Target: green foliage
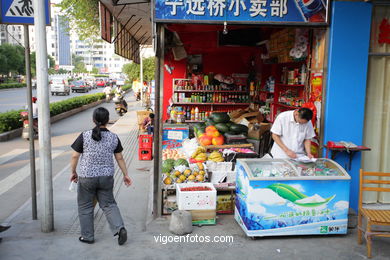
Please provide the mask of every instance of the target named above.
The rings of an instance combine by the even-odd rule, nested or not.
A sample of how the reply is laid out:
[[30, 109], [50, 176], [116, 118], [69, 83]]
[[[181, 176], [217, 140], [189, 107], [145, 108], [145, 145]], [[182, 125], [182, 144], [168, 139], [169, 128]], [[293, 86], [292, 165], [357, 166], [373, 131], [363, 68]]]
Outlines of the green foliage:
[[5, 84], [0, 84], [0, 89], [16, 88], [21, 88], [26, 87], [26, 84], [22, 83], [3, 83]]
[[98, 68], [94, 67], [93, 66], [92, 72], [93, 74], [97, 74], [99, 72]]
[[143, 59], [143, 75], [144, 81], [148, 81], [154, 80], [155, 70], [155, 57], [148, 57], [150, 58]]
[[11, 110], [11, 111], [0, 113], [0, 133], [6, 132], [8, 131], [22, 127], [22, 122], [19, 120], [20, 118], [19, 112], [23, 110], [14, 111], [16, 110]]
[[122, 90], [125, 91], [126, 91], [132, 88], [132, 85], [129, 84], [127, 85], [122, 86]]
[[[154, 56], [149, 58], [143, 59], [143, 80], [146, 81], [150, 81], [154, 79], [155, 67], [155, 60]], [[126, 74], [131, 82], [135, 80], [140, 79], [140, 65], [132, 62], [132, 63], [125, 64], [122, 69], [122, 72]]]
[[[36, 76], [36, 52], [32, 52], [30, 55], [31, 71], [32, 78]], [[51, 74], [55, 74], [58, 72], [54, 70], [55, 65], [55, 61], [53, 57], [49, 55], [48, 54], [49, 64], [48, 73]]]
[[74, 0], [62, 0], [61, 3], [57, 4], [62, 10], [67, 15], [63, 17], [69, 22], [69, 27], [77, 33], [81, 40], [83, 40], [99, 36], [100, 32], [99, 23], [99, 0], [84, 0], [80, 1]]
[[72, 63], [74, 66], [73, 72], [76, 73], [87, 73], [87, 71], [86, 66], [85, 66], [83, 57], [73, 54], [72, 57]]
[[109, 76], [105, 74], [95, 74], [91, 76], [94, 76], [92, 77], [99, 78], [104, 78], [104, 77], [108, 78]]
[[24, 48], [18, 45], [5, 44], [1, 44], [0, 47], [0, 74], [4, 74], [8, 75], [10, 73], [21, 74], [25, 74], [25, 65], [24, 52]]
[[[98, 94], [93, 94], [81, 96], [76, 97], [61, 101], [52, 103], [50, 105], [50, 116], [54, 116], [88, 104], [105, 98], [105, 95], [102, 93], [96, 93]], [[8, 131], [22, 127], [22, 123], [23, 122], [19, 121], [20, 117], [19, 113], [24, 110], [17, 111], [13, 110], [4, 113], [0, 113], [0, 133]]]

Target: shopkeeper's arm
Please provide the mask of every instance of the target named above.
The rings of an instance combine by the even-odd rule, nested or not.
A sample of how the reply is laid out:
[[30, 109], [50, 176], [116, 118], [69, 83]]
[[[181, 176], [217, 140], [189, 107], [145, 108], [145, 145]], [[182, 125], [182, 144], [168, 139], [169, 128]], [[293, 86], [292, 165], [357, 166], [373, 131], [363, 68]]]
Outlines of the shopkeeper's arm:
[[309, 139], [305, 139], [304, 144], [305, 149], [306, 153], [309, 158], [314, 158], [314, 157], [311, 153], [311, 140]]
[[298, 156], [295, 154], [296, 153], [292, 151], [284, 144], [279, 135], [272, 133], [272, 137], [276, 144], [291, 158], [295, 158]]

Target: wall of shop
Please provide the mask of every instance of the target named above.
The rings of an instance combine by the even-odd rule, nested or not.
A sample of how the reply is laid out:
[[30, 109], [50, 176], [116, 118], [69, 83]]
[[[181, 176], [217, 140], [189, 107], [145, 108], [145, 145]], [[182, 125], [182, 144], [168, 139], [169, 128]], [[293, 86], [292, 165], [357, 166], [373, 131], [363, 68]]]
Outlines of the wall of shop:
[[[327, 83], [324, 120], [325, 125], [324, 134], [324, 144], [328, 141], [349, 141], [359, 145], [363, 145], [364, 112], [365, 104], [366, 86], [371, 18], [371, 12], [372, 8], [371, 3], [361, 2], [349, 2], [333, 1], [332, 7], [329, 46], [328, 77]], [[357, 153], [354, 157], [349, 172], [352, 178], [350, 196], [350, 206], [357, 211], [359, 181], [359, 170], [361, 166], [361, 154]], [[341, 153], [337, 155], [336, 160], [340, 165], [347, 169], [349, 157], [346, 153]]]

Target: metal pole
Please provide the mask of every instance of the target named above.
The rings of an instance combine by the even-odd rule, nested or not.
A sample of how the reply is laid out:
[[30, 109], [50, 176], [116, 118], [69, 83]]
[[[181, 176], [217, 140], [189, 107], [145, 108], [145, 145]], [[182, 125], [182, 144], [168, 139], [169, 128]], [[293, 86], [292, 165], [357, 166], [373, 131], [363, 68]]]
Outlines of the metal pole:
[[156, 55], [155, 82], [155, 111], [154, 138], [154, 152], [153, 150], [154, 157], [153, 180], [153, 217], [156, 218], [162, 216], [162, 200], [161, 177], [161, 158], [162, 150], [161, 152], [162, 122], [162, 115], [163, 85], [163, 80], [164, 50], [164, 27], [158, 23], [157, 32], [157, 42], [156, 40], [157, 48]]
[[29, 141], [30, 163], [31, 190], [32, 206], [32, 219], [35, 220], [37, 219], [37, 210], [36, 189], [36, 182], [35, 159], [34, 135], [33, 126], [33, 122], [32, 99], [32, 95], [31, 72], [30, 52], [29, 39], [29, 30], [28, 25], [24, 25], [24, 40], [25, 52], [26, 74], [27, 96], [28, 113], [29, 127]]
[[39, 158], [40, 167], [41, 207], [42, 211], [41, 216], [41, 232], [51, 232], [54, 228], [53, 203], [52, 169], [51, 152], [50, 117], [49, 102], [48, 79], [47, 51], [46, 32], [45, 4], [45, 0], [33, 0], [34, 8], [34, 14], [36, 46], [37, 87], [38, 99], [38, 117], [39, 139]]

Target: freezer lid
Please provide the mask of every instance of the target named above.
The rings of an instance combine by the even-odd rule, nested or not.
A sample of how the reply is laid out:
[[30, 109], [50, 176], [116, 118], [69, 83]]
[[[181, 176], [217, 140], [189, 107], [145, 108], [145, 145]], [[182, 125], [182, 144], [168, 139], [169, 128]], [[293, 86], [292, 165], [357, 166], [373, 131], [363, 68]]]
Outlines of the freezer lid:
[[332, 160], [325, 158], [319, 158], [315, 163], [301, 163], [288, 159], [256, 159], [238, 159], [237, 162], [242, 165], [250, 178], [254, 180], [284, 180], [288, 179], [295, 180], [330, 180], [334, 179], [341, 180], [348, 180], [351, 178], [348, 174], [339, 164]]

